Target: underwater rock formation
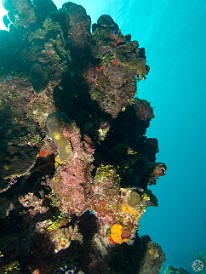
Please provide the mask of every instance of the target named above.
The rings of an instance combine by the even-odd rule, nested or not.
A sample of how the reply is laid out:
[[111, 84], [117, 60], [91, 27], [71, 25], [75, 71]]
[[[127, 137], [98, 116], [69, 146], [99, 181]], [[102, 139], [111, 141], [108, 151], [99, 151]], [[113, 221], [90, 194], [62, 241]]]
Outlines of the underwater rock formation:
[[158, 206], [158, 200], [147, 186], [156, 183], [159, 177], [165, 175], [166, 165], [155, 160], [159, 142], [154, 138], [146, 138], [146, 131], [154, 114], [149, 102], [137, 98], [137, 85], [149, 72], [144, 49], [139, 47], [139, 42], [131, 40], [131, 35], [123, 35], [115, 21], [108, 15], [103, 15], [91, 27], [91, 19], [82, 6], [70, 2], [65, 3], [59, 11], [51, 0], [40, 1], [36, 0], [4, 0], [3, 4], [8, 13], [8, 31], [0, 31], [0, 58], [3, 62], [0, 68], [0, 158], [0, 273], [59, 273], [158, 273], [165, 257], [159, 245], [152, 242], [149, 236], [138, 236], [139, 220], [149, 206]]

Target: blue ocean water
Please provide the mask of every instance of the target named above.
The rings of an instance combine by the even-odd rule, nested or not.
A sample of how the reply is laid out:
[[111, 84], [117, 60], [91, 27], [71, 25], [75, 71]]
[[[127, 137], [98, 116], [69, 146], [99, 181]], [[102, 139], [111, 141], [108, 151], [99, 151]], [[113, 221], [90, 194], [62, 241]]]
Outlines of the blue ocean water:
[[[206, 0], [200, 0], [157, 0], [109, 0], [105, 1], [83, 0], [76, 0], [75, 3], [83, 5], [94, 23], [101, 14], [110, 14], [117, 23], [124, 34], [131, 33], [133, 39], [137, 39], [141, 47], [146, 47], [147, 61], [151, 68], [147, 80], [139, 83], [138, 90], [138, 96], [148, 100], [155, 109], [155, 118], [147, 132], [147, 136], [158, 138], [160, 151], [157, 156], [157, 160], [165, 162], [168, 166], [167, 175], [159, 180], [156, 186], [150, 188], [159, 199], [159, 208], [150, 208], [142, 218], [139, 231], [140, 235], [149, 234], [154, 242], [159, 243], [166, 254], [167, 260], [165, 264], [185, 268], [192, 274], [191, 263], [195, 258], [195, 253], [202, 252], [206, 256], [206, 180], [205, 176], [206, 166], [205, 156], [206, 152], [206, 109], [205, 105], [206, 95], [206, 71], [205, 67], [206, 61], [206, 32], [204, 28], [206, 15]], [[55, 4], [60, 8], [65, 1], [55, 0]], [[4, 13], [0, 5], [1, 13]]]

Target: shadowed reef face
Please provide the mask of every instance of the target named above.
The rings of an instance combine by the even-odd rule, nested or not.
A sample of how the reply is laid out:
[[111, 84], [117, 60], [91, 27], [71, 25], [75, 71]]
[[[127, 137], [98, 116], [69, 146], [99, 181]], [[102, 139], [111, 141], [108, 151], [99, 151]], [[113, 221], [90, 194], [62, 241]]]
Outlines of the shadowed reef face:
[[[74, 273], [125, 273], [152, 273], [158, 273], [165, 258], [159, 245], [152, 242], [149, 236], [138, 237], [138, 221], [149, 206], [158, 206], [158, 200], [147, 187], [151, 184], [155, 184], [159, 177], [165, 175], [166, 169], [165, 164], [156, 162], [156, 154], [158, 150], [158, 141], [154, 138], [147, 138], [145, 134], [151, 120], [154, 116], [153, 110], [148, 102], [137, 98], [137, 83], [145, 78], [149, 71], [144, 48], [140, 48], [138, 42], [131, 40], [131, 35], [122, 34], [116, 22], [108, 15], [102, 15], [92, 27], [90, 17], [82, 6], [67, 1], [59, 11], [51, 1], [4, 0], [3, 5], [8, 10], [9, 32], [0, 31], [0, 59], [4, 61], [0, 71], [0, 135], [1, 139], [0, 174], [0, 200], [2, 205], [0, 213], [0, 250], [2, 254], [1, 267], [6, 272], [10, 267], [17, 273], [62, 273], [73, 269]], [[8, 50], [12, 46], [16, 52]]]

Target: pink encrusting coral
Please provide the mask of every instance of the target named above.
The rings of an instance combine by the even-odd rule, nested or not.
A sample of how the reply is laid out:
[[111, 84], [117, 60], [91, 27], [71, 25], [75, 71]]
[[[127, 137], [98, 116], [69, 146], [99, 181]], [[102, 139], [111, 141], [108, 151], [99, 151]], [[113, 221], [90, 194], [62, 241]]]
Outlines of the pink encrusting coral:
[[110, 59], [105, 63], [103, 63], [96, 67], [90, 67], [84, 72], [84, 76], [90, 88], [90, 95], [93, 100], [98, 102], [99, 105], [102, 110], [110, 114], [114, 118], [128, 105], [129, 105], [136, 92], [136, 83], [135, 79], [136, 71], [131, 69], [124, 68], [117, 64], [117, 65], [112, 63], [112, 59]]
[[27, 193], [26, 195], [19, 197], [19, 201], [22, 205], [24, 208], [28, 208], [28, 215], [32, 217], [34, 217], [38, 215], [40, 213], [44, 213], [48, 211], [48, 207], [43, 205], [43, 200], [39, 198], [33, 193]]
[[80, 139], [81, 134], [79, 129], [75, 123], [71, 121], [71, 124], [65, 125], [62, 129], [62, 137], [70, 142], [72, 151], [69, 158], [63, 163], [58, 166], [54, 177], [49, 183], [53, 190], [59, 197], [59, 207], [61, 211], [66, 212], [72, 214], [81, 215], [87, 210], [86, 193], [85, 191], [86, 185], [90, 177], [90, 166], [93, 159], [92, 153], [93, 155], [94, 150], [86, 148], [84, 146]]

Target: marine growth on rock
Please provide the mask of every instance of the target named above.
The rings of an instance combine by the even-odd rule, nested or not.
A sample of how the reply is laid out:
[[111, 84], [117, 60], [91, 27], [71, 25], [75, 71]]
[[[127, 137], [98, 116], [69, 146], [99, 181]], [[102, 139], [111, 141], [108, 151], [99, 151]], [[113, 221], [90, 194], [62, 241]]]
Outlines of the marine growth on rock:
[[154, 117], [153, 109], [147, 101], [138, 98], [137, 83], [148, 76], [149, 68], [146, 61], [145, 49], [140, 47], [138, 41], [133, 41], [130, 34], [123, 34], [114, 20], [108, 15], [103, 15], [91, 27], [91, 19], [83, 7], [71, 2], [66, 2], [59, 11], [51, 0], [2, 0], [3, 4], [8, 13], [6, 21], [9, 31], [0, 31], [0, 60], [2, 61], [0, 69], [0, 243], [0, 273], [89, 273], [158, 273], [165, 258], [160, 246], [152, 241], [149, 236], [138, 236], [139, 220], [149, 206], [158, 206], [158, 200], [147, 186], [155, 183], [159, 177], [165, 175], [166, 165], [155, 160], [158, 147], [157, 138], [146, 138], [146, 131]]

